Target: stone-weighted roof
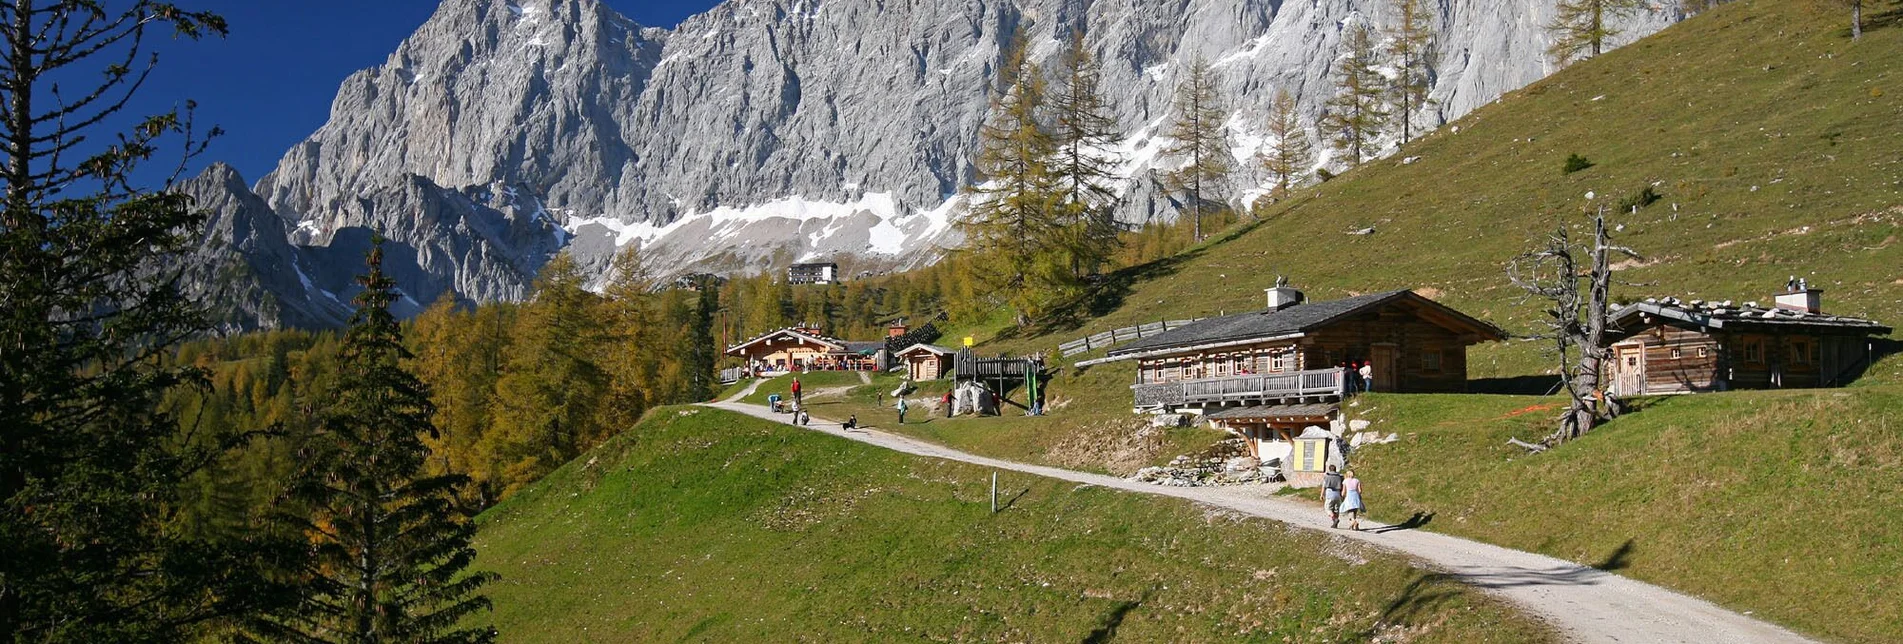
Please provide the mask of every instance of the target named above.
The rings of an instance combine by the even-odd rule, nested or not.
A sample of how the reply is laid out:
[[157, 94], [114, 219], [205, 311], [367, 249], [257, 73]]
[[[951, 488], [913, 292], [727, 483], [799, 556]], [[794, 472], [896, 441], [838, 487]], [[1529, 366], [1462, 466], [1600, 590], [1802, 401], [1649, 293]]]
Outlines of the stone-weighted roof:
[[1618, 308], [1611, 316], [1611, 325], [1628, 333], [1644, 327], [1643, 316], [1648, 315], [1679, 325], [1731, 330], [1794, 330], [1831, 334], [1865, 334], [1888, 335], [1893, 329], [1872, 320], [1776, 307], [1766, 308], [1753, 301], [1739, 304], [1729, 301], [1682, 300], [1674, 297], [1648, 299]]

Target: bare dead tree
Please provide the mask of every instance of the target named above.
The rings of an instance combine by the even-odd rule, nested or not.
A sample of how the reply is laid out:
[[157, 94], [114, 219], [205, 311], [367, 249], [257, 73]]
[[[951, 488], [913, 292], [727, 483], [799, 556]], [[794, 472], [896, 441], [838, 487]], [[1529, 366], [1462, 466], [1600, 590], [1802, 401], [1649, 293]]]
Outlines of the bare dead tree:
[[[1547, 332], [1538, 336], [1553, 341], [1561, 382], [1571, 401], [1559, 420], [1559, 428], [1542, 442], [1545, 448], [1575, 439], [1622, 412], [1622, 404], [1600, 385], [1608, 349], [1606, 341], [1611, 280], [1610, 256], [1615, 253], [1638, 259], [1636, 251], [1611, 243], [1602, 207], [1594, 219], [1594, 242], [1588, 247], [1576, 247], [1563, 226], [1556, 230], [1543, 247], [1517, 255], [1507, 266], [1509, 280], [1527, 293], [1527, 298], [1547, 301]], [[1578, 259], [1583, 254], [1590, 265], [1583, 270]], [[1544, 451], [1531, 444], [1520, 443], [1533, 451]]]

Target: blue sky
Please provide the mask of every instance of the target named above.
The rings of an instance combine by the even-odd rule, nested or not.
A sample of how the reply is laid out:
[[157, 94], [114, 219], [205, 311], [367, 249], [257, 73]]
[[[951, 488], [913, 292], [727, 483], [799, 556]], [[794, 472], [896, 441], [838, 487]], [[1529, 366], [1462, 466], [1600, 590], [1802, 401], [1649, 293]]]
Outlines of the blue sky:
[[[192, 41], [153, 40], [162, 60], [131, 108], [143, 114], [161, 112], [188, 99], [197, 101], [199, 123], [220, 125], [227, 132], [195, 166], [219, 160], [231, 163], [252, 183], [272, 168], [285, 150], [321, 125], [328, 117], [330, 103], [340, 82], [353, 71], [381, 64], [390, 52], [435, 10], [435, 0], [175, 0], [181, 7], [214, 11], [224, 16], [231, 26], [229, 38]], [[716, 4], [718, 0], [603, 0], [607, 4], [643, 25], [669, 27]]]

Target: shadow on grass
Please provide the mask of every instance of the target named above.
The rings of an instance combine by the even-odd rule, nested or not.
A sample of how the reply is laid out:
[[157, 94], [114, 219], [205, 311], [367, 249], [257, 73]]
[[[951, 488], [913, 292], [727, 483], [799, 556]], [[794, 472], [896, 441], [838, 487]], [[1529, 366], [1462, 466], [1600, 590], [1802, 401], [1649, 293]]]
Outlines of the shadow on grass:
[[1377, 636], [1382, 625], [1409, 624], [1416, 622], [1421, 617], [1435, 611], [1443, 604], [1458, 599], [1461, 593], [1453, 585], [1442, 583], [1459, 578], [1440, 573], [1424, 573], [1412, 581], [1398, 596], [1385, 607], [1377, 620], [1359, 639], [1366, 641], [1372, 640]]
[[1103, 617], [1098, 626], [1089, 633], [1081, 640], [1083, 644], [1101, 644], [1113, 641], [1116, 636], [1116, 632], [1129, 613], [1136, 609], [1151, 598], [1155, 591], [1153, 589], [1146, 592], [1138, 599], [1119, 602]]
[[1468, 392], [1478, 394], [1546, 396], [1558, 393], [1561, 384], [1558, 375], [1541, 375], [1537, 376], [1521, 376], [1498, 378], [1483, 378], [1470, 380], [1468, 384]]
[[1028, 487], [1019, 491], [1003, 503], [999, 505], [998, 511], [1002, 512], [1013, 507], [1017, 501], [1025, 496], [1030, 491]]
[[1602, 561], [1594, 566], [1600, 570], [1609, 571], [1621, 570], [1630, 566], [1633, 553], [1636, 551], [1636, 539], [1629, 539]]

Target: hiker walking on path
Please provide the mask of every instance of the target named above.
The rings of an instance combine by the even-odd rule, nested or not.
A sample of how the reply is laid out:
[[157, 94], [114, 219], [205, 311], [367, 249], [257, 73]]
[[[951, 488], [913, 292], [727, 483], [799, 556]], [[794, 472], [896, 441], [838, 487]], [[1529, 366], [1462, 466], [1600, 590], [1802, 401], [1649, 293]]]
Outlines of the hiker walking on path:
[[795, 377], [792, 382], [790, 387], [790, 391], [794, 404], [798, 407], [802, 400], [801, 394], [802, 395], [801, 383], [798, 377]]
[[1329, 465], [1324, 475], [1323, 496], [1324, 506], [1329, 515], [1332, 528], [1338, 528], [1343, 494], [1343, 477], [1335, 465]]
[[903, 397], [900, 397], [897, 403], [896, 408], [899, 424], [904, 424], [904, 417], [908, 409], [907, 403]]
[[1365, 506], [1362, 498], [1361, 483], [1353, 470], [1349, 470], [1342, 481], [1343, 499], [1340, 505], [1340, 512], [1349, 514], [1350, 530], [1360, 531], [1360, 520], [1365, 511]]

